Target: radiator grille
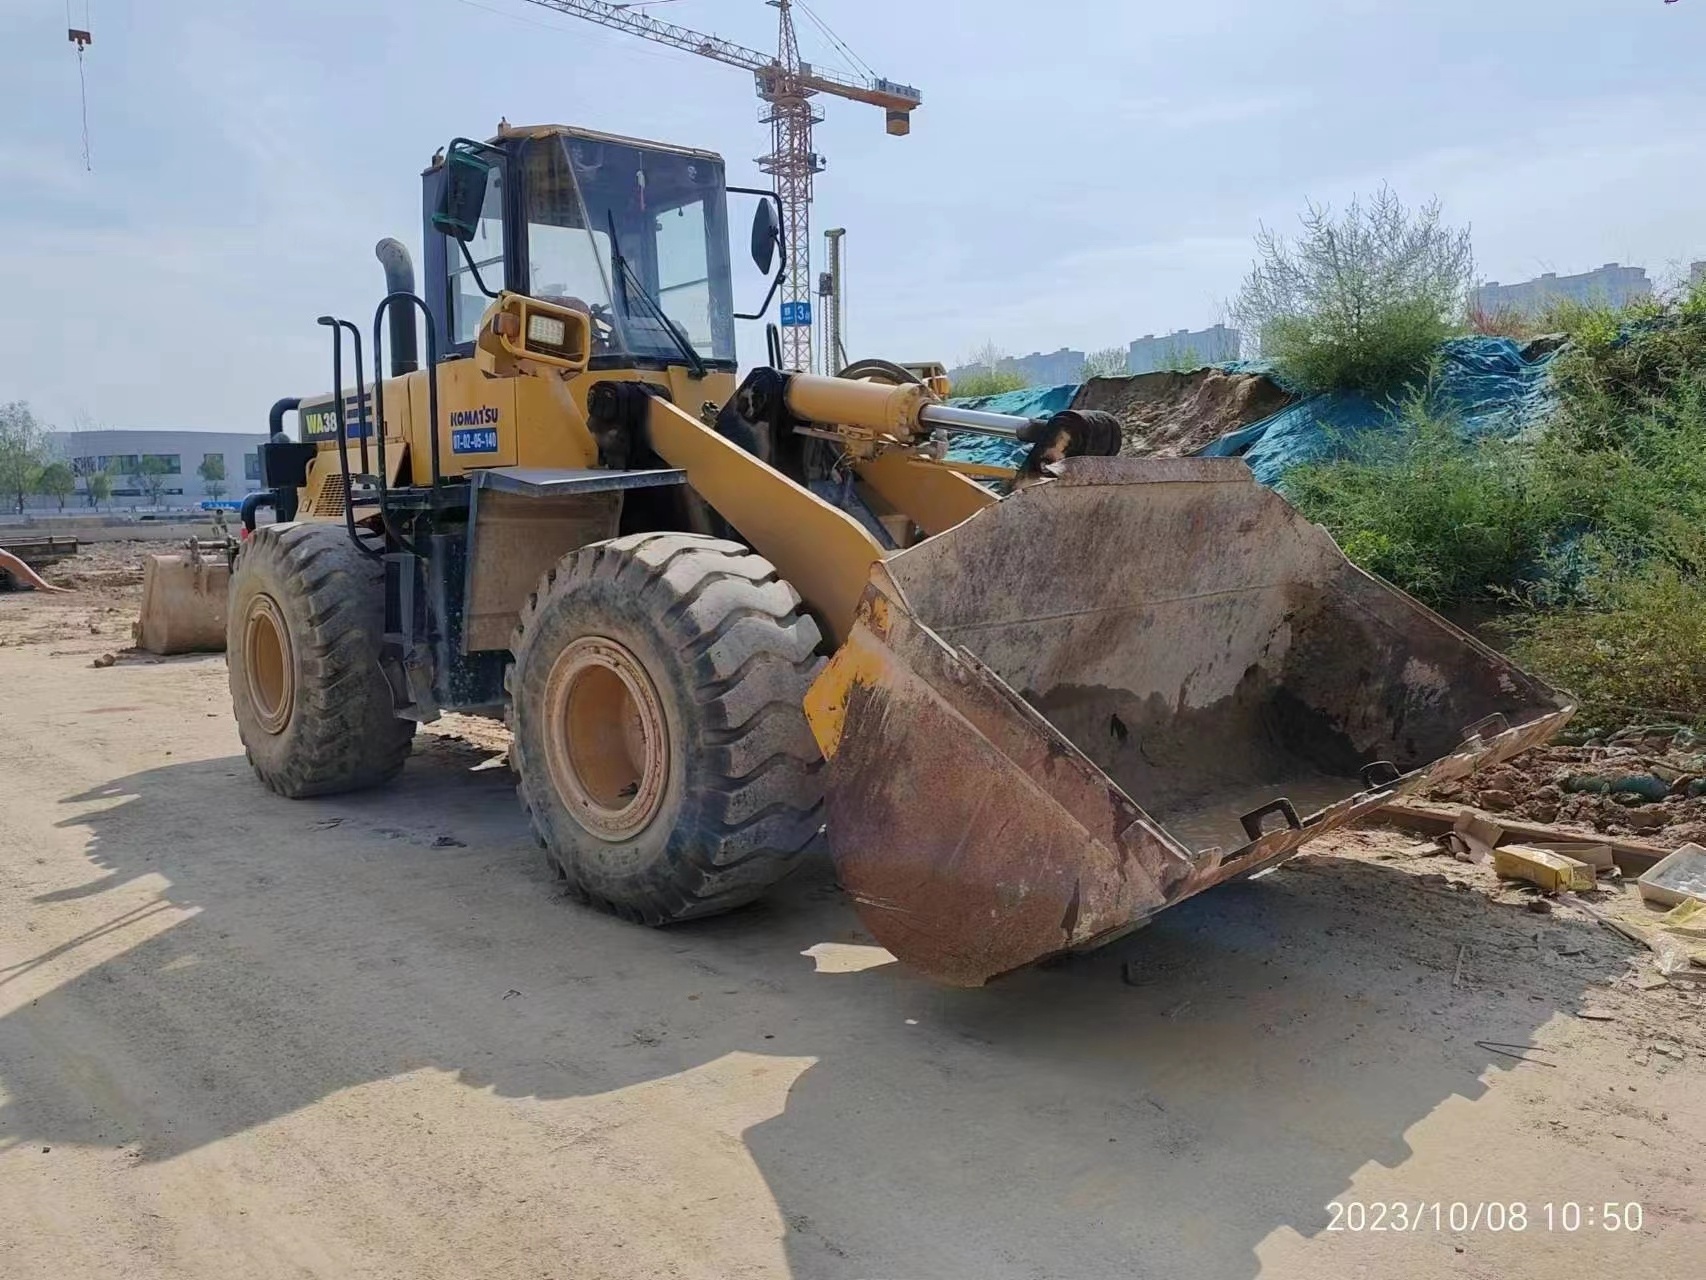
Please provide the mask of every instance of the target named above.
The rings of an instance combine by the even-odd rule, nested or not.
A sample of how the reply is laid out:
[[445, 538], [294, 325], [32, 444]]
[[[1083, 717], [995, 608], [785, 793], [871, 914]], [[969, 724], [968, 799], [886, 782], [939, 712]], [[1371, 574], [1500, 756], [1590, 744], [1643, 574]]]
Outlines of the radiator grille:
[[311, 514], [317, 517], [337, 517], [343, 514], [346, 502], [346, 489], [344, 479], [340, 472], [328, 470], [321, 479], [310, 507]]

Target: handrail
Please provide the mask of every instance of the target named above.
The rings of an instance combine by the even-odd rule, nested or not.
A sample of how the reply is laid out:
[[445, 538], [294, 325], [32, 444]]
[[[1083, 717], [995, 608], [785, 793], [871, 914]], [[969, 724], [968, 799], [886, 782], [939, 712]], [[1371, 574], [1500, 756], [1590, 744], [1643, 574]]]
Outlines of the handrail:
[[384, 434], [382, 356], [382, 322], [390, 307], [405, 300], [418, 307], [425, 316], [429, 405], [429, 446], [431, 470], [431, 485], [435, 490], [442, 484], [441, 450], [439, 435], [439, 408], [437, 371], [439, 347], [435, 319], [425, 300], [415, 293], [400, 291], [389, 294], [379, 303], [374, 316], [373, 329], [375, 372], [375, 409], [379, 424], [379, 453], [381, 470], [384, 471]]
[[[342, 378], [342, 331], [347, 328], [352, 336], [354, 346], [358, 411], [358, 428], [365, 425], [365, 387], [363, 382], [360, 332], [352, 322], [324, 314], [316, 322], [332, 329], [333, 403], [338, 455], [343, 489], [344, 513], [347, 532], [353, 545], [364, 555], [373, 559], [382, 559], [383, 552], [364, 543], [357, 531], [354, 515], [354, 495], [347, 443], [347, 424]], [[366, 454], [364, 437], [363, 444], [363, 464], [365, 468]]]

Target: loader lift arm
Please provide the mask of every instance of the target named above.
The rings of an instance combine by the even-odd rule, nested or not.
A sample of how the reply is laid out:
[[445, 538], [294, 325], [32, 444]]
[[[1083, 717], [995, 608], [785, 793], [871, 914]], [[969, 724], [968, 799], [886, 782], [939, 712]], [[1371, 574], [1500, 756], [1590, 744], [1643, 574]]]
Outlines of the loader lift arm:
[[[1065, 411], [1041, 420], [967, 410], [941, 403], [925, 385], [892, 384], [758, 369], [748, 377], [734, 399], [743, 420], [779, 432], [798, 430], [837, 441], [860, 480], [929, 535], [944, 532], [999, 499], [943, 458], [943, 430], [952, 429], [1000, 436], [1031, 444], [1030, 456], [1019, 470], [972, 466], [963, 470], [1012, 478], [1041, 477], [1058, 457], [1118, 452], [1118, 422], [1104, 413]], [[635, 383], [612, 383], [589, 401], [594, 433], [627, 430], [667, 465], [685, 471], [688, 485], [795, 586], [835, 647], [849, 635], [873, 565], [888, 553], [858, 521], [724, 435]]]

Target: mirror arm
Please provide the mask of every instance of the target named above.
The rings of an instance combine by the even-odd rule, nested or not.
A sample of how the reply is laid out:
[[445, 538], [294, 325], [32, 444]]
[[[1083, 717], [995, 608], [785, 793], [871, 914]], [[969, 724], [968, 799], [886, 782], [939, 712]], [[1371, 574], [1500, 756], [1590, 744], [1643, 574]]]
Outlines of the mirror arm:
[[458, 240], [462, 255], [475, 281], [477, 286], [485, 297], [495, 300], [499, 295], [488, 288], [483, 280], [478, 267], [475, 263], [467, 246], [466, 242]]
[[760, 319], [766, 314], [781, 284], [786, 265], [785, 252], [783, 260], [758, 310], [753, 313], [735, 313], [734, 318], [743, 320]]

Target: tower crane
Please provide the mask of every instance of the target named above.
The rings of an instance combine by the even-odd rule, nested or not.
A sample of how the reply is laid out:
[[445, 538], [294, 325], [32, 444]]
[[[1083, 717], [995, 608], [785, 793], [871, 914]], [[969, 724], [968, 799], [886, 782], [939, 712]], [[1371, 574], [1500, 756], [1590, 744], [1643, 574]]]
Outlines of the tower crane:
[[922, 101], [919, 89], [871, 74], [824, 26], [825, 33], [867, 74], [841, 74], [801, 60], [792, 11], [798, 0], [766, 0], [780, 12], [776, 53], [762, 52], [710, 35], [652, 18], [631, 4], [578, 0], [528, 0], [532, 3], [753, 72], [762, 104], [760, 120], [771, 127], [772, 150], [757, 160], [761, 171], [776, 178], [787, 258], [781, 317], [783, 363], [790, 370], [811, 371], [813, 363], [810, 251], [810, 209], [814, 176], [824, 169], [825, 159], [813, 148], [812, 129], [824, 116], [812, 99], [821, 94], [866, 103], [884, 109], [887, 134], [903, 137], [910, 132], [910, 114]]

